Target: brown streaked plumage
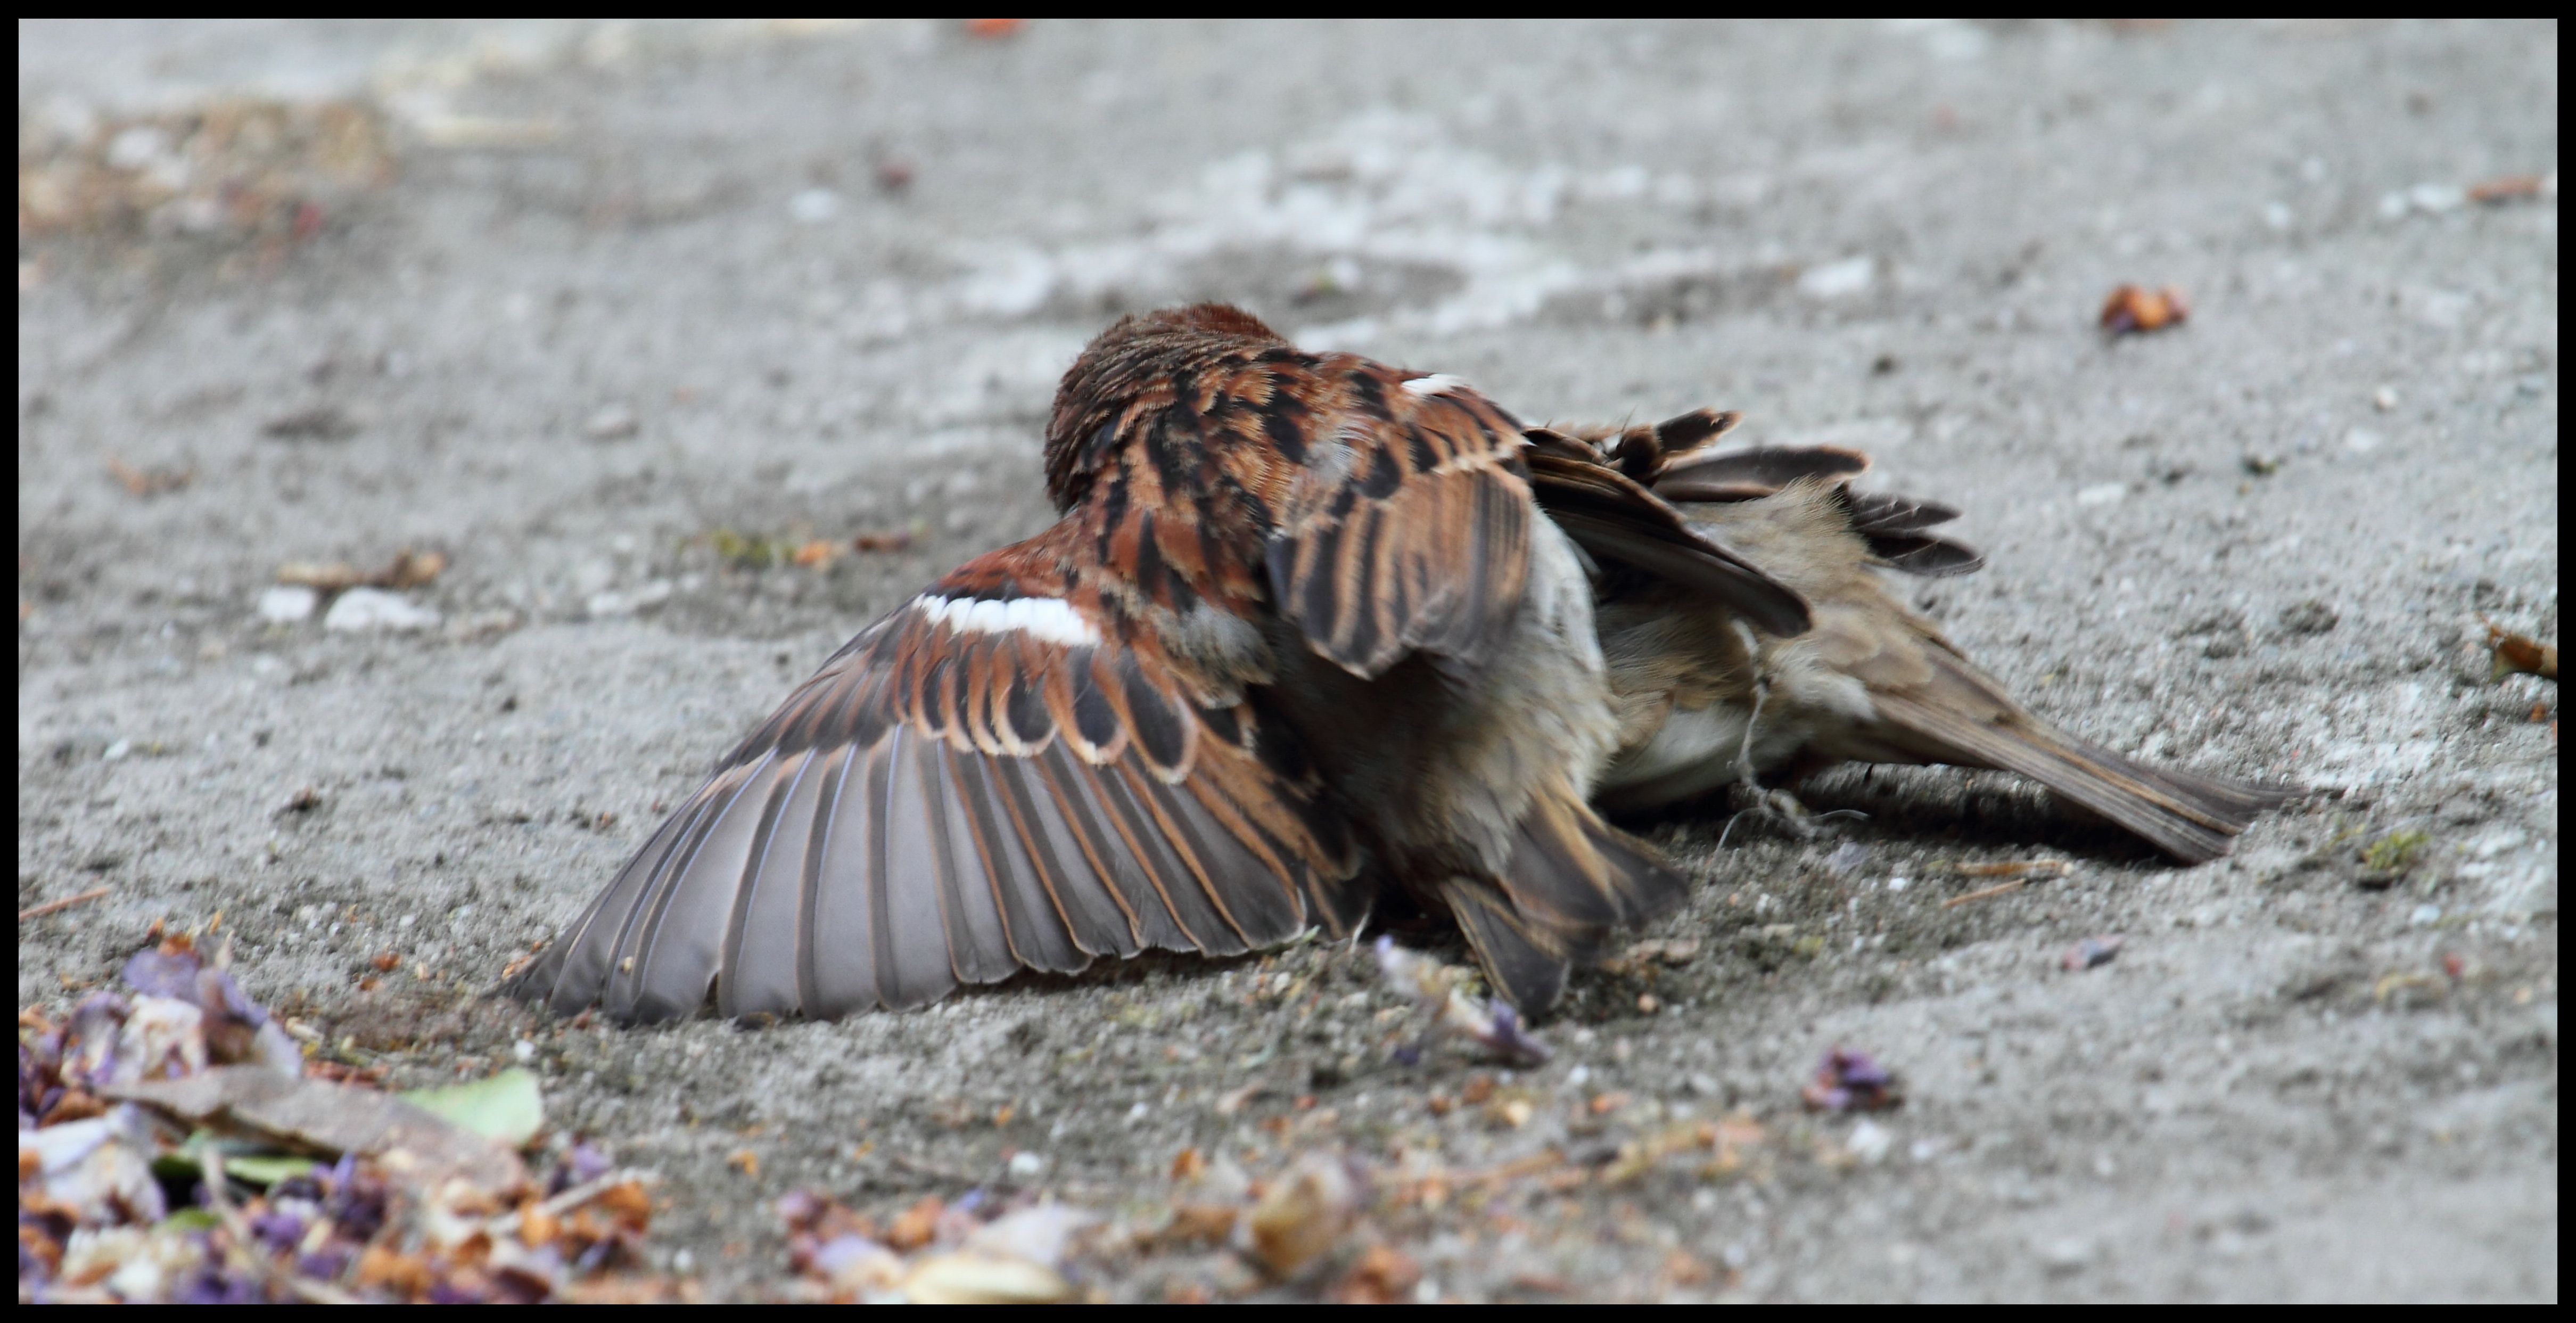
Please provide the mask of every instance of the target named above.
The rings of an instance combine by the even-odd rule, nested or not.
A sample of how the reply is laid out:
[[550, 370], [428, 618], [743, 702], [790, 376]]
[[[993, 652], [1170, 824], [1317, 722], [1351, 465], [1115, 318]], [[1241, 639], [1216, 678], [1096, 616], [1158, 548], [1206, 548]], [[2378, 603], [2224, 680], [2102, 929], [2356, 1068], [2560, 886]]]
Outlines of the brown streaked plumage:
[[[1578, 552], [1532, 504], [1519, 424], [1469, 388], [1346, 355], [1305, 355], [1238, 309], [1207, 305], [1122, 320], [1089, 346], [1064, 379], [1048, 430], [1045, 478], [1062, 518], [1039, 537], [980, 556], [860, 633], [732, 752], [588, 909], [511, 987], [562, 1012], [598, 1003], [615, 1019], [673, 1019], [711, 1003], [723, 1015], [838, 1013], [927, 1003], [958, 986], [1157, 948], [1227, 954], [1279, 943], [1309, 927], [1347, 934], [1389, 885], [1455, 913], [1499, 991], [1532, 1014], [1556, 999], [1569, 963], [1680, 897], [1681, 878], [1594, 815], [1584, 799], [1617, 734]], [[1583, 513], [1706, 582], [1715, 599], [1793, 629], [1804, 612], [1794, 594], [1683, 529], [1670, 511], [1640, 491]]]
[[1829, 447], [1712, 448], [1738, 415], [1703, 410], [1650, 428], [1534, 434], [1533, 469], [1543, 509], [1586, 498], [1605, 473], [1641, 482], [1677, 506], [1692, 530], [1737, 552], [1808, 601], [1814, 628], [1792, 638], [1741, 627], [1741, 614], [1664, 577], [1616, 573], [1604, 579], [1596, 613], [1621, 720], [1621, 752], [1599, 782], [1595, 802], [1616, 811], [1644, 809], [1776, 771], [1787, 779], [1837, 762], [1936, 763], [2007, 770], [2028, 776], [2188, 864], [2223, 855], [2256, 815], [2299, 791], [2143, 765], [2076, 738], [2027, 710], [1880, 581], [1880, 569], [1935, 576], [1970, 573], [1984, 565], [1977, 552], [1931, 532], [1958, 512], [1936, 503], [1854, 492], [1848, 484], [1869, 467], [1867, 455]]

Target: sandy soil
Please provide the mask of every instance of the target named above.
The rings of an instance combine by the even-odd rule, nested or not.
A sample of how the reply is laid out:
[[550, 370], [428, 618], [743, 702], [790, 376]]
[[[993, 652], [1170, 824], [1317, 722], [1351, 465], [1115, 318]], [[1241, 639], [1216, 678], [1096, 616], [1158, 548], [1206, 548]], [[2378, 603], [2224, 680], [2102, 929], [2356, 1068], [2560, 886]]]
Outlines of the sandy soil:
[[[107, 898], [19, 926], [19, 1003], [61, 1003], [109, 976], [155, 917], [232, 933], [251, 989], [409, 1083], [533, 1059], [557, 1119], [669, 1177], [659, 1241], [719, 1294], [754, 1292], [782, 1271], [771, 1197], [810, 1184], [870, 1206], [1012, 1184], [1115, 1211], [1151, 1204], [1184, 1146], [1274, 1172], [1298, 1149], [1340, 1146], [1380, 1169], [1488, 1170], [1554, 1148], [1577, 1174], [1381, 1214], [1433, 1297], [2547, 1299], [2558, 1294], [2559, 779], [2554, 686], [2489, 678], [2478, 614], [2554, 641], [2558, 627], [2558, 30], [2554, 25], [1679, 27], [1035, 26], [994, 42], [950, 28], [217, 26], [21, 26], [22, 168], [29, 126], [246, 94], [368, 95], [392, 109], [397, 170], [284, 243], [99, 224], [30, 240], [19, 248], [19, 904], [109, 887]], [[567, 1029], [478, 994], [576, 910], [720, 751], [855, 628], [964, 556], [1043, 526], [1036, 437], [1055, 374], [1116, 311], [1206, 295], [1240, 301], [1306, 340], [1463, 375], [1528, 418], [1647, 418], [1711, 403], [1749, 410], [1755, 438], [1856, 443], [1879, 455], [1884, 485], [1958, 503], [1991, 568], [1923, 591], [1956, 638], [2045, 711], [2113, 747], [2205, 769], [2300, 778], [2331, 793], [2255, 827], [2232, 860], [2180, 871], [2055, 817], [2023, 786], [1946, 771], [1829, 778], [1810, 798], [1872, 815], [1816, 842], [1720, 831], [1716, 810], [1641, 825], [1703, 880], [1695, 905], [1650, 935], [1701, 941], [1688, 963], [1587, 976], [1532, 1071], [1389, 1059], [1393, 1007], [1361, 952], [1310, 947], [1222, 966], [1175, 960], [977, 993], [920, 1014], [773, 1028]], [[445, 554], [419, 631], [267, 622], [255, 610], [285, 562], [382, 564], [406, 546]], [[1621, 1144], [1742, 1111], [1765, 1136], [1741, 1171], [1670, 1162], [1612, 1181], [1579, 1170]], [[1869, 1050], [1904, 1077], [1903, 1109], [1863, 1119], [1802, 1114], [1797, 1088], [1832, 1045]], [[1257, 1288], [1217, 1255], [1143, 1256], [1100, 1271], [1112, 1297]], [[2112, 344], [2091, 319], [2123, 281], [2187, 290], [2187, 326]], [[2068, 858], [2068, 877], [1960, 906], [1958, 864]], [[809, 566], [747, 564], [808, 539], [910, 531], [911, 546]], [[2481, 205], [2461, 189], [2514, 173], [2549, 176], [2540, 196]], [[2114, 963], [2061, 973], [2069, 943], [2118, 932]], [[137, 496], [108, 458], [188, 483]]]

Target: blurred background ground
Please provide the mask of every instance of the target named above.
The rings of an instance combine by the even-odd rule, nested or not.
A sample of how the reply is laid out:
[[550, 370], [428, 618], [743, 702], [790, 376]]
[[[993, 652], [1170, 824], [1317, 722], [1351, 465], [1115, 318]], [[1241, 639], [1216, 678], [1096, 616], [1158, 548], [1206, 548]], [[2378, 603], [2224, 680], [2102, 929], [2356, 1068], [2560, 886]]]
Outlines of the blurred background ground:
[[[2558, 29], [2554, 24], [1240, 25], [506, 24], [21, 22], [18, 885], [21, 908], [103, 887], [104, 898], [19, 925], [19, 1003], [59, 1005], [108, 978], [155, 918], [232, 933], [247, 986], [347, 1054], [419, 1084], [529, 1059], [557, 1121], [668, 1177], [657, 1243], [717, 1294], [762, 1295], [785, 1271], [772, 1198], [800, 1185], [887, 1210], [984, 1186], [1150, 1219], [1185, 1149], [1262, 1177], [1306, 1150], [1346, 1152], [1381, 1184], [1369, 1223], [1306, 1279], [1271, 1285], [1222, 1252], [1140, 1248], [1087, 1270], [1112, 1298], [1330, 1291], [1428, 1298], [2555, 1298], [2558, 1281], [2558, 753], [2554, 686], [2490, 678], [2480, 618], [2555, 641], [2558, 605]], [[965, 556], [1044, 526], [1037, 438], [1055, 375], [1118, 312], [1204, 296], [1239, 301], [1300, 340], [1463, 375], [1528, 419], [1649, 419], [1712, 403], [1750, 411], [1750, 438], [1862, 445], [1887, 486], [1959, 504], [1990, 569], [1922, 592], [1956, 639], [2049, 714], [2119, 749], [2211, 770], [2300, 778], [2331, 793], [2255, 827], [2232, 860], [2179, 871], [2068, 824], [2012, 782], [1941, 772], [1832, 777], [1811, 798], [1872, 814], [1818, 842], [1719, 834], [1715, 810], [1639, 824], [1704, 879], [1695, 906], [1652, 934], [1698, 948], [1586, 977], [1536, 1070], [1389, 1059], [1398, 1003], [1350, 950], [1144, 965], [835, 1025], [618, 1031], [543, 1022], [477, 994], [575, 911], [723, 748], [856, 628]], [[1797, 1088], [1838, 1043], [1894, 1066], [1907, 1102], [1867, 1119], [1802, 1113]], [[2106, 342], [2092, 318], [2120, 282], [2184, 290], [2192, 317], [2176, 331]], [[1952, 908], [1967, 863], [2067, 858], [2069, 876]], [[1657, 1139], [1723, 1121], [1743, 1153], [1666, 1156]], [[2115, 932], [2116, 961], [2066, 974], [2061, 950]]]

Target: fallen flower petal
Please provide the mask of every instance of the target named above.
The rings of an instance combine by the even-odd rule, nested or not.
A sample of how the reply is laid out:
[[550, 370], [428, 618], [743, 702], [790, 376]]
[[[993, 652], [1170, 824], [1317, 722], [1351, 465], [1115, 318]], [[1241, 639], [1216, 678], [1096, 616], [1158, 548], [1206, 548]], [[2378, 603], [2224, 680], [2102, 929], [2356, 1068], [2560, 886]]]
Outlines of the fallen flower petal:
[[2123, 935], [2113, 934], [2083, 939], [2067, 950], [2060, 958], [2060, 967], [2070, 973], [2093, 968], [2111, 962], [2125, 943]]

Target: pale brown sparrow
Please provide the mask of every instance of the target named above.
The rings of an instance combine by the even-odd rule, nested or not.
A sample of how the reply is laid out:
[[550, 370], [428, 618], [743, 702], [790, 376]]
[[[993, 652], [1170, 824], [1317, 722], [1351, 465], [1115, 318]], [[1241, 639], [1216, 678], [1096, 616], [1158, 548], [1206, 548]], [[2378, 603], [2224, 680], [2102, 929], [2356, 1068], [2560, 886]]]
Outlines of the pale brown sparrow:
[[[1534, 432], [1530, 462], [1541, 507], [1554, 511], [1593, 500], [1606, 481], [1637, 481], [1677, 506], [1693, 530], [1737, 553], [1807, 600], [1813, 628], [1787, 636], [1672, 578], [1621, 569], [1601, 576], [1596, 615], [1620, 721], [1619, 752], [1595, 786], [1595, 804], [1615, 813], [1655, 808], [1727, 785], [1785, 784], [1836, 762], [1935, 763], [2016, 771], [2189, 864], [2223, 855], [2257, 814], [2300, 790], [2150, 766], [2077, 738], [2020, 705], [1886, 584], [1884, 570], [1934, 576], [1970, 573], [1984, 564], [1978, 553], [1931, 531], [1957, 516], [1947, 505], [1851, 490], [1869, 457], [1834, 447], [1715, 447], [1739, 415], [1702, 410], [1650, 427]], [[1794, 800], [1768, 799], [1795, 814]]]

